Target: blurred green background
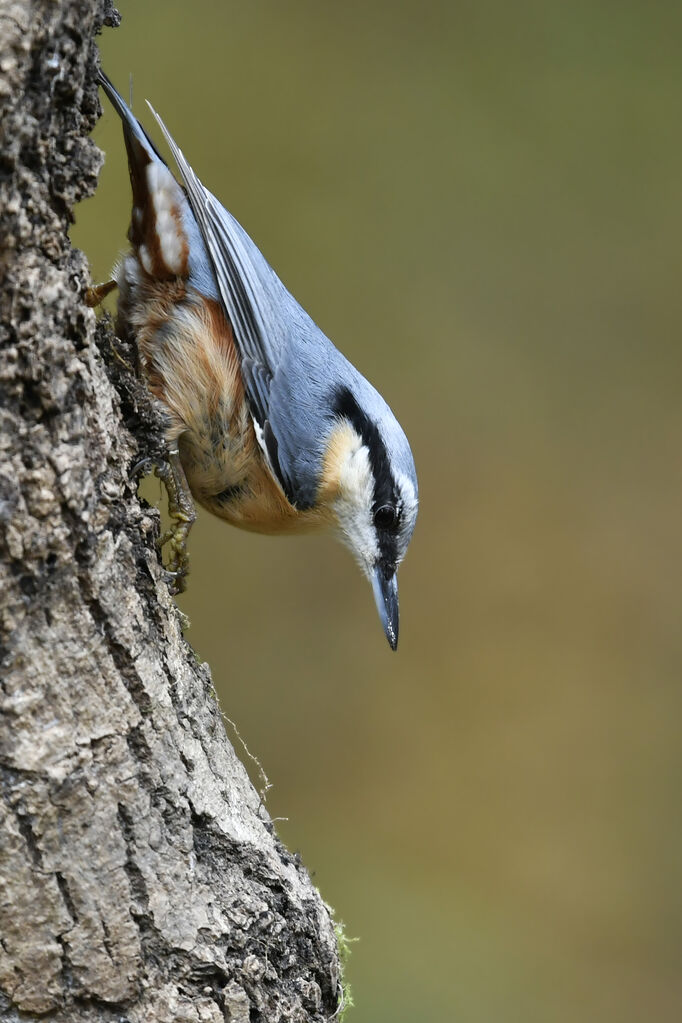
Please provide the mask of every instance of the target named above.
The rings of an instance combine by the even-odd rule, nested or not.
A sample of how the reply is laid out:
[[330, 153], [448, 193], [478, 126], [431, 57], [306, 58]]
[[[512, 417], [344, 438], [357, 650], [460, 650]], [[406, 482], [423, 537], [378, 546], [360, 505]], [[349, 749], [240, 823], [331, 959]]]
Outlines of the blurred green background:
[[[147, 3], [122, 3], [123, 26], [101, 36], [104, 67], [125, 95], [133, 72], [136, 111], [160, 138], [143, 101], [153, 101], [203, 180], [242, 222], [295, 295], [339, 347], [382, 389], [411, 438], [420, 477], [422, 510], [411, 550], [401, 572], [401, 645], [393, 656], [383, 636], [370, 591], [346, 552], [327, 538], [271, 539], [241, 533], [203, 514], [192, 536], [190, 589], [179, 602], [193, 623], [188, 638], [212, 667], [221, 702], [275, 783], [267, 803], [288, 846], [300, 850], [324, 895], [356, 937], [349, 972], [356, 1003], [352, 1023], [679, 1020], [682, 1016], [682, 826], [680, 809], [682, 682], [680, 260], [682, 225], [682, 4], [623, 2], [315, 2]], [[90, 256], [94, 279], [103, 280], [124, 245], [131, 201], [119, 124], [107, 105], [94, 137], [107, 154], [98, 195], [79, 209], [74, 239]]]

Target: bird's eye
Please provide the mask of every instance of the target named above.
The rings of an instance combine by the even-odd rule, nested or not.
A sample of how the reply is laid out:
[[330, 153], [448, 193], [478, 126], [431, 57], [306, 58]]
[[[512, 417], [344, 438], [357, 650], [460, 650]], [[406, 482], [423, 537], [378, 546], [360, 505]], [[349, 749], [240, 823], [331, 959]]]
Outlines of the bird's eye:
[[386, 505], [379, 508], [374, 514], [374, 523], [377, 528], [387, 530], [394, 528], [397, 522], [397, 513], [395, 508], [389, 505]]

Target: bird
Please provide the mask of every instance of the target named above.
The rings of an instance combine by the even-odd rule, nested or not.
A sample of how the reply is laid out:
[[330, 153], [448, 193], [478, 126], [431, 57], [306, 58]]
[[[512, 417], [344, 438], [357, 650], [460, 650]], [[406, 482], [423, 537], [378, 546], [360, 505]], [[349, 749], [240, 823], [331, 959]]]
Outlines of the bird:
[[148, 134], [104, 72], [99, 71], [99, 83], [122, 122], [132, 190], [132, 215], [127, 237], [132, 248], [115, 265], [110, 282], [91, 288], [85, 301], [94, 306], [112, 289], [118, 288], [116, 332], [135, 341], [143, 374], [163, 418], [168, 455], [158, 472], [166, 483], [173, 526], [164, 539], [172, 542], [170, 568], [177, 580], [174, 592], [182, 591], [188, 568], [186, 540], [195, 516], [194, 501], [237, 528], [282, 535], [331, 527], [350, 550], [373, 589], [377, 609], [391, 650], [397, 649], [399, 630], [397, 571], [412, 537], [418, 510], [418, 485], [413, 455], [405, 434], [384, 398], [340, 352], [292, 296], [241, 225], [200, 181], [154, 108], [148, 103], [180, 173], [178, 182]]

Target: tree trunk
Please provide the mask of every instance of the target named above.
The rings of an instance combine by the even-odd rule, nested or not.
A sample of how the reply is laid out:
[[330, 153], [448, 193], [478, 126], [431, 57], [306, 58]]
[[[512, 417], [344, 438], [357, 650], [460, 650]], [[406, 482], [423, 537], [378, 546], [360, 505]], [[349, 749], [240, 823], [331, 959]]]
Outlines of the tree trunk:
[[331, 917], [301, 864], [280, 846], [267, 814], [226, 737], [207, 666], [199, 664], [181, 635], [181, 618], [171, 599], [157, 551], [158, 514], [140, 503], [129, 471], [158, 439], [156, 416], [131, 368], [135, 358], [83, 304], [88, 266], [66, 237], [74, 204], [94, 191], [102, 156], [88, 137], [98, 115], [95, 32], [119, 18], [108, 0], [0, 0], [0, 341], [0, 785], [0, 1020], [109, 1021], [320, 1021], [334, 1017], [339, 993], [336, 945]]

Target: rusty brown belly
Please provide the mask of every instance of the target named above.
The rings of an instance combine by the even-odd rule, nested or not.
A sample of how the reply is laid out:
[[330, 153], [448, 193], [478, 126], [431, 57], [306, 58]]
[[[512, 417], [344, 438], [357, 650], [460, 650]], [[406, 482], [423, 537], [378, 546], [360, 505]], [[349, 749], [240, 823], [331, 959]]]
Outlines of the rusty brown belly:
[[266, 533], [297, 532], [318, 528], [328, 521], [324, 511], [299, 512], [288, 501], [269, 468], [257, 440], [246, 400], [232, 329], [219, 304], [188, 291], [183, 282], [161, 283], [140, 274], [133, 280], [122, 280], [123, 303], [118, 307], [129, 313], [127, 321], [138, 341], [142, 364], [152, 392], [166, 412], [168, 446], [177, 446], [192, 495], [207, 510], [241, 528]]
[[206, 433], [189, 430], [179, 437], [179, 453], [192, 493], [200, 504], [215, 515], [241, 528], [262, 533], [294, 533], [312, 530], [326, 525], [326, 516], [321, 512], [312, 511], [300, 512], [289, 503], [272, 474], [259, 447], [250, 418], [243, 433], [230, 433], [228, 424], [212, 423], [213, 435], [207, 445]]

